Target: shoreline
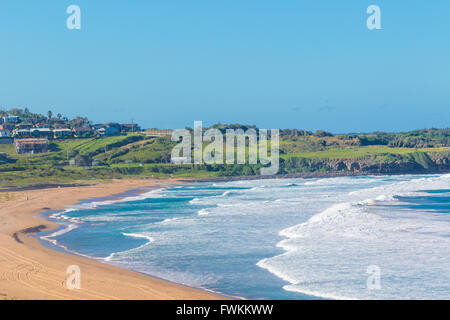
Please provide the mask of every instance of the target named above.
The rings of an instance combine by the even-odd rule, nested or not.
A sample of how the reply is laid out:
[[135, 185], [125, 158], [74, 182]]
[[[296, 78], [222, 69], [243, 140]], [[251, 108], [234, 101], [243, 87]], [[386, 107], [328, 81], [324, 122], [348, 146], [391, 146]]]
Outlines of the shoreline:
[[[53, 243], [51, 240], [45, 238], [52, 238], [52, 235], [69, 227], [70, 223], [64, 224], [64, 221], [58, 220], [57, 216], [64, 213], [65, 210], [54, 211], [50, 211], [42, 212], [40, 213], [43, 218], [49, 221], [57, 223], [59, 227], [55, 229], [43, 231], [35, 230], [38, 232], [31, 236], [37, 238], [44, 247], [67, 254], [82, 257], [87, 259], [114, 266], [117, 266], [112, 263], [106, 262], [104, 258], [93, 257], [77, 252], [57, 243]], [[178, 180], [163, 185], [159, 183], [149, 187], [140, 187], [127, 190], [118, 194], [97, 198], [80, 199], [76, 205], [88, 203], [99, 202], [100, 204], [105, 201], [111, 201], [112, 203], [119, 202], [124, 199], [131, 198], [157, 190], [167, 188], [179, 183], [189, 182]], [[193, 287], [153, 275], [130, 269], [126, 269], [155, 279], [183, 286], [197, 290], [201, 290], [215, 295], [219, 295], [222, 299], [233, 299], [244, 300], [247, 298], [241, 297], [237, 297], [202, 287]]]
[[[179, 183], [200, 182], [210, 182], [210, 179], [151, 179], [133, 180], [116, 180], [99, 184], [44, 188], [35, 187], [8, 192], [8, 198], [12, 193], [12, 198], [5, 201], [0, 197], [0, 278], [0, 298], [13, 299], [145, 299], [149, 300], [168, 299], [182, 300], [213, 299], [245, 299], [210, 290], [206, 288], [193, 288], [154, 276], [123, 268], [91, 257], [87, 257], [74, 251], [50, 243], [46, 244], [42, 236], [51, 234], [68, 227], [50, 216], [77, 204], [108, 201], [118, 201]], [[65, 272], [69, 265], [79, 265], [82, 272], [82, 290], [68, 290], [64, 284], [69, 275]], [[231, 179], [215, 181], [254, 180], [261, 176], [251, 177], [226, 177]], [[297, 178], [313, 178], [338, 177], [324, 174], [319, 176], [299, 177]], [[89, 287], [84, 290], [85, 277], [89, 278]], [[279, 176], [274, 179], [295, 178], [290, 176]], [[116, 279], [111, 284], [103, 279]], [[60, 268], [55, 271], [54, 263]], [[263, 179], [275, 178], [263, 176]]]
[[[37, 234], [41, 232], [55, 232], [61, 225], [44, 217], [41, 213], [45, 211], [62, 211], [67, 207], [88, 199], [115, 197], [139, 188], [148, 189], [156, 189], [162, 184], [181, 183], [179, 179], [167, 180], [115, 180], [111, 182], [88, 186], [12, 191], [7, 192], [10, 199], [0, 200], [0, 294], [5, 299], [34, 300], [53, 300], [66, 299], [99, 300], [103, 299], [138, 300], [215, 300], [228, 298], [211, 291], [193, 288], [178, 284], [95, 260], [49, 248], [43, 244]], [[75, 264], [81, 269], [81, 290], [70, 290], [65, 286], [68, 277], [67, 268]]]

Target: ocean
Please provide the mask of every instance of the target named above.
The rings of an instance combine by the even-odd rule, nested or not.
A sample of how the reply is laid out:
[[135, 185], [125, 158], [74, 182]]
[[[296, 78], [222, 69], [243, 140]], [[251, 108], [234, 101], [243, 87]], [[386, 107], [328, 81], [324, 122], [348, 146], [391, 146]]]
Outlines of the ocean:
[[49, 218], [61, 222], [61, 228], [49, 234], [41, 235], [42, 242], [50, 246], [171, 281], [232, 296], [253, 299], [450, 299], [450, 174], [434, 175], [368, 176], [313, 179], [289, 179], [255, 180], [183, 184], [154, 190], [137, 195], [125, 195], [121, 198], [93, 199], [84, 201], [62, 212], [52, 213]]

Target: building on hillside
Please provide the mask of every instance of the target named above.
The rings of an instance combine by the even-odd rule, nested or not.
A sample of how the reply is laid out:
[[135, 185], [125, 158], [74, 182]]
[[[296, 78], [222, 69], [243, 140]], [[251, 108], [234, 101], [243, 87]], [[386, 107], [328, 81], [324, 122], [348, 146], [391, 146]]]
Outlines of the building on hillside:
[[5, 117], [3, 117], [3, 123], [11, 123], [16, 124], [21, 122], [21, 121], [20, 117], [16, 116], [9, 115]]
[[30, 129], [34, 126], [30, 123], [20, 122], [22, 123], [19, 123], [15, 125], [15, 129]]
[[32, 138], [31, 133], [29, 129], [16, 129], [12, 131], [12, 137], [19, 139], [28, 138]]
[[35, 153], [43, 153], [48, 152], [48, 140], [46, 139], [15, 139], [14, 142], [16, 150], [18, 154], [30, 153], [34, 154]]
[[120, 130], [116, 127], [104, 126], [106, 127], [102, 127], [96, 130], [97, 133], [102, 136], [112, 136], [116, 135], [120, 133]]
[[31, 129], [30, 130], [31, 136], [34, 138], [45, 138], [49, 139], [53, 138], [53, 131], [49, 128], [33, 128]]
[[106, 126], [105, 124], [94, 124], [93, 126], [92, 124], [92, 129], [96, 131], [97, 130]]
[[55, 139], [64, 138], [68, 138], [72, 136], [72, 130], [63, 128], [61, 129], [55, 129], [53, 130], [53, 134]]
[[69, 127], [65, 124], [61, 124], [57, 123], [59, 124], [53, 124], [51, 127], [54, 129], [66, 129]]
[[120, 125], [121, 129], [121, 132], [137, 132], [141, 131], [141, 128], [137, 125], [139, 124], [122, 124]]
[[73, 131], [74, 136], [79, 137], [84, 136], [88, 136], [93, 134], [93, 131], [90, 126], [81, 126], [83, 127], [79, 127], [73, 128], [72, 133]]
[[4, 122], [4, 123], [0, 125], [0, 130], [9, 130], [11, 131], [15, 129], [15, 125], [14, 123]]
[[0, 144], [9, 144], [13, 142], [13, 139], [11, 137], [11, 131], [9, 130], [0, 130]]
[[4, 129], [0, 130], [0, 138], [3, 137], [11, 137], [11, 131], [9, 130], [2, 130]]
[[33, 126], [36, 128], [50, 128], [50, 124], [46, 123], [38, 123]]

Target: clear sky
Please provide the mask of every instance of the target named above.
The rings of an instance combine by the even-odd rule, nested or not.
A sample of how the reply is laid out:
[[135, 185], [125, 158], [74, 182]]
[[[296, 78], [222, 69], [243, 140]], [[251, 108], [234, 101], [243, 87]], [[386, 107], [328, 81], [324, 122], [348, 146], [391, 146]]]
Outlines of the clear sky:
[[[0, 108], [27, 107], [32, 111], [46, 113], [49, 109], [69, 117], [85, 115], [95, 122], [117, 121], [129, 122], [133, 119], [144, 127], [176, 128], [193, 127], [193, 120], [203, 120], [206, 125], [219, 122], [254, 124], [262, 128], [282, 128], [323, 129], [335, 132], [397, 131], [429, 127], [448, 127], [450, 115], [450, 0], [424, 1], [302, 0], [165, 0], [155, 1], [45, 0], [35, 1], [15, 0], [0, 2]], [[81, 30], [68, 30], [66, 26], [66, 7], [76, 3], [81, 9]], [[380, 6], [382, 30], [370, 30], [366, 27], [367, 7], [373, 4]]]

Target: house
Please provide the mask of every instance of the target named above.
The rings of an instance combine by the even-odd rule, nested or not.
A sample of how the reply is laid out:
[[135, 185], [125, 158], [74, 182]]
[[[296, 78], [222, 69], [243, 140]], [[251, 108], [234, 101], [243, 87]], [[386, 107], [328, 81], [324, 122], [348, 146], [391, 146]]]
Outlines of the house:
[[81, 126], [83, 127], [79, 127], [73, 128], [73, 130], [72, 131], [75, 136], [78, 137], [90, 135], [94, 132], [93, 131], [90, 126]]
[[31, 136], [35, 138], [44, 138], [51, 139], [53, 136], [53, 131], [49, 128], [33, 128], [31, 129], [30, 130]]
[[105, 124], [94, 124], [92, 127], [95, 131], [106, 126]]
[[0, 125], [0, 130], [9, 130], [11, 131], [15, 129], [15, 123], [5, 122], [4, 123]]
[[3, 123], [11, 123], [16, 124], [20, 122], [21, 122], [21, 121], [20, 117], [16, 116], [8, 115], [10, 116], [3, 117]]
[[14, 131], [13, 129], [12, 136], [15, 138], [21, 139], [24, 138], [32, 138], [31, 133], [29, 129], [15, 129]]
[[16, 150], [18, 154], [31, 153], [41, 153], [48, 152], [48, 140], [46, 139], [15, 139], [14, 142]]
[[0, 130], [0, 138], [5, 137], [11, 137], [11, 131], [9, 130]]
[[121, 132], [121, 128], [120, 124], [116, 123], [107, 123], [103, 125], [94, 125], [94, 128], [98, 127], [97, 128], [95, 131], [100, 135], [105, 136], [110, 136], [117, 135]]
[[21, 122], [23, 123], [16, 124], [15, 127], [17, 129], [30, 129], [34, 126], [30, 123], [29, 123]]
[[67, 125], [63, 124], [53, 124], [52, 127], [54, 129], [67, 129]]
[[13, 139], [11, 137], [11, 132], [8, 130], [0, 130], [0, 144], [9, 144], [13, 142]]
[[122, 124], [120, 125], [121, 129], [121, 132], [138, 132], [142, 129], [136, 124]]
[[67, 138], [72, 136], [72, 130], [68, 129], [55, 129], [54, 128], [53, 133], [55, 139], [62, 138]]
[[103, 136], [111, 136], [116, 135], [120, 133], [120, 131], [117, 127], [113, 127], [105, 126], [95, 131], [100, 135]]
[[38, 123], [33, 126], [36, 128], [50, 128], [50, 125], [47, 123]]

